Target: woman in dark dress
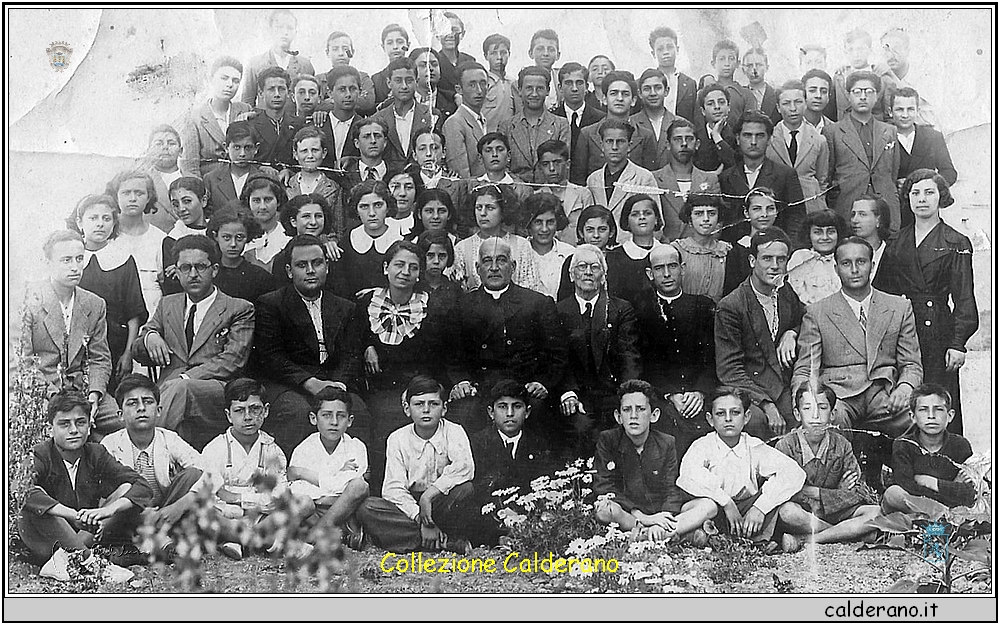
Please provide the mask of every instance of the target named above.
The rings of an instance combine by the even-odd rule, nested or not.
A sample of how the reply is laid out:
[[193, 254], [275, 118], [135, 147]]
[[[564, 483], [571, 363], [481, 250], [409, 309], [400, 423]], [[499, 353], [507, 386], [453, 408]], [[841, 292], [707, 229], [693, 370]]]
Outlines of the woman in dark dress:
[[230, 296], [253, 302], [260, 296], [278, 288], [271, 274], [261, 267], [244, 259], [243, 255], [247, 241], [260, 234], [260, 227], [246, 209], [236, 200], [213, 213], [208, 225], [207, 235], [216, 242], [220, 249], [221, 259], [218, 273], [213, 283], [224, 293]]
[[954, 203], [945, 179], [931, 169], [918, 169], [907, 177], [900, 191], [901, 211], [912, 210], [916, 221], [898, 232], [884, 251], [873, 286], [879, 290], [908, 297], [912, 305], [921, 352], [924, 381], [943, 385], [951, 394], [955, 417], [947, 430], [961, 435], [962, 429], [959, 372], [966, 359], [966, 343], [979, 327], [979, 315], [974, 293], [971, 241], [940, 219], [940, 210]]
[[645, 194], [637, 194], [627, 199], [622, 209], [619, 226], [623, 230], [630, 232], [632, 236], [619, 246], [606, 254], [607, 264], [607, 283], [609, 295], [627, 300], [634, 305], [642, 291], [651, 287], [646, 273], [648, 255], [653, 248], [662, 244], [655, 239], [655, 233], [663, 228], [658, 201]]
[[107, 333], [113, 368], [111, 380], [108, 385], [108, 392], [112, 392], [123, 375], [131, 372], [133, 347], [140, 326], [148, 317], [140, 284], [136, 262], [123, 246], [114, 244], [118, 231], [118, 210], [115, 201], [108, 195], [91, 195], [81, 201], [74, 212], [72, 220], [77, 230], [83, 235], [86, 255], [84, 261], [85, 266], [79, 286], [103, 298], [107, 309]]
[[447, 358], [441, 353], [448, 341], [443, 335], [443, 318], [431, 313], [429, 293], [417, 289], [423, 263], [420, 250], [416, 244], [406, 241], [397, 241], [388, 248], [382, 268], [382, 283], [364, 294], [358, 301], [357, 314], [362, 316], [362, 344], [368, 390], [364, 398], [372, 416], [370, 464], [372, 471], [372, 490], [380, 489], [384, 472], [386, 439], [393, 431], [411, 422], [402, 410], [401, 396], [411, 378], [418, 374], [430, 375], [443, 382], [440, 376]]
[[384, 182], [375, 180], [361, 182], [352, 189], [347, 207], [363, 222], [350, 232], [344, 245], [342, 255], [334, 268], [336, 272], [335, 283], [338, 294], [352, 301], [356, 300], [362, 290], [383, 286], [385, 278], [383, 264], [388, 247], [402, 238], [397, 225], [388, 222], [388, 218], [395, 214], [395, 200]]

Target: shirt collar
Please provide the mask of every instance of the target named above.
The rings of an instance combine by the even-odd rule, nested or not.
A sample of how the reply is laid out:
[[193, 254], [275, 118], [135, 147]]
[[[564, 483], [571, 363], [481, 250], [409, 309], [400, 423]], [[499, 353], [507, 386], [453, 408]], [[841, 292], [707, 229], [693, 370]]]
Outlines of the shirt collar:
[[430, 439], [422, 439], [416, 432], [415, 425], [408, 426], [411, 442], [422, 449], [424, 445], [429, 444], [433, 447], [436, 452], [445, 450], [446, 447], [444, 438], [445, 420], [442, 418], [439, 422], [437, 429]]
[[639, 246], [629, 237], [621, 246], [623, 250], [630, 259], [635, 260], [641, 260], [647, 258], [651, 250], [662, 244], [658, 241], [654, 239], [652, 247], [648, 249]]
[[595, 295], [592, 299], [588, 300], [581, 298], [578, 294], [574, 293], [574, 297], [575, 297], [580, 309], [581, 314], [584, 314], [588, 305], [590, 305], [596, 310], [596, 304], [599, 298], [599, 293]]
[[496, 301], [497, 301], [509, 290], [510, 286], [509, 284], [499, 291], [495, 291], [488, 289], [483, 284], [483, 290], [489, 295]]
[[866, 312], [870, 310], [870, 306], [874, 289], [870, 290], [868, 295], [863, 300], [857, 300], [848, 296], [841, 288], [841, 294], [855, 313], [855, 317], [859, 316], [860, 310], [864, 309]]
[[719, 453], [724, 456], [730, 453], [742, 459], [749, 458], [749, 445], [748, 436], [745, 431], [741, 433], [739, 442], [732, 448], [723, 441], [716, 431], [712, 433], [713, 437]]
[[488, 179], [488, 174], [484, 174], [477, 179], [479, 181], [485, 182], [488, 184], [516, 184], [516, 181], [512, 177], [509, 171], [505, 173], [505, 175], [499, 182], [493, 182]]
[[[217, 287], [213, 286], [212, 292], [205, 298], [197, 303], [199, 311], [208, 311], [213, 304], [219, 292]], [[185, 296], [185, 312], [188, 312], [193, 304], [189, 297]]]
[[376, 238], [371, 237], [365, 231], [363, 226], [359, 226], [353, 229], [350, 234], [350, 240], [352, 248], [359, 254], [365, 254], [374, 247], [379, 254], [384, 254], [392, 244], [400, 238], [398, 235], [398, 226], [387, 220], [388, 228], [383, 234]]
[[771, 295], [766, 294], [757, 289], [754, 285], [753, 280], [749, 280], [749, 283], [753, 291], [758, 298], [759, 299], [765, 299], [776, 300], [777, 298], [779, 288], [780, 290], [780, 285], [772, 291]]
[[584, 111], [586, 107], [586, 103], [582, 103], [579, 109], [575, 110], [571, 109], [568, 105], [564, 103], [563, 107], [566, 113], [567, 121], [572, 122], [572, 117], [574, 113], [578, 115], [578, 124], [582, 120], [582, 116]]
[[513, 437], [509, 437], [501, 431], [497, 430], [500, 437], [504, 444], [514, 443], [518, 443], [524, 431], [519, 431], [517, 435]]

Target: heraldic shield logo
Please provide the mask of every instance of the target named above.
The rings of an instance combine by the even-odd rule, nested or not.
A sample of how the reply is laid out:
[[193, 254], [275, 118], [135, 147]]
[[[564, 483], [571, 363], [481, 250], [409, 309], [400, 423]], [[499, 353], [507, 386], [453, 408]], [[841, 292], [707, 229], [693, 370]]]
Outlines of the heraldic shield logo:
[[52, 42], [47, 49], [47, 53], [52, 67], [57, 71], [61, 72], [69, 66], [72, 49], [68, 43], [62, 41]]

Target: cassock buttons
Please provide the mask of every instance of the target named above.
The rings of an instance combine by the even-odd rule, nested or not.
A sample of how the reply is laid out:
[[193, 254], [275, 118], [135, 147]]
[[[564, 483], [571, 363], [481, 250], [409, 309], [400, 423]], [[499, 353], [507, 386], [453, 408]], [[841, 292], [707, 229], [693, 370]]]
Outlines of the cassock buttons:
[[926, 304], [929, 308], [933, 306], [933, 302], [931, 301], [927, 301]]
[[512, 345], [512, 340], [508, 338], [506, 342], [508, 346]]
[[482, 346], [482, 349], [488, 349], [488, 345], [484, 343]]
[[926, 325], [924, 326], [931, 326], [932, 324], [931, 320], [927, 319], [929, 320], [925, 320], [924, 324]]

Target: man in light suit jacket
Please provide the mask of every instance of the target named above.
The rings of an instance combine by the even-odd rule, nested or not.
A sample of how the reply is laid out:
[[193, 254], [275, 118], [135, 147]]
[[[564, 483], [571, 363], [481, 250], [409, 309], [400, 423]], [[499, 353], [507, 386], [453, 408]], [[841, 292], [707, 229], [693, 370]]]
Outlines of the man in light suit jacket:
[[102, 298], [78, 286], [83, 272], [84, 247], [80, 234], [69, 230], [61, 230], [50, 235], [43, 246], [49, 279], [31, 287], [26, 296], [22, 328], [21, 355], [33, 358], [47, 386], [46, 396], [50, 397], [62, 390], [74, 389], [86, 394], [91, 404], [97, 438], [122, 427], [114, 398], [106, 392], [112, 369], [111, 356], [107, 340], [106, 303]]
[[510, 172], [527, 182], [542, 182], [542, 176], [536, 176], [537, 147], [546, 141], [557, 140], [567, 143], [570, 141], [570, 130], [568, 122], [554, 115], [545, 109], [545, 101], [550, 89], [550, 73], [541, 68], [535, 66], [523, 68], [519, 74], [517, 84], [522, 106], [520, 111], [502, 123], [499, 132], [507, 136], [510, 143]]
[[896, 185], [900, 158], [895, 127], [873, 118], [872, 109], [882, 82], [872, 72], [855, 72], [847, 78], [847, 88], [851, 103], [851, 111], [848, 117], [824, 128], [822, 133], [828, 142], [830, 154], [830, 182], [832, 187], [828, 197], [828, 204], [844, 219], [849, 219], [853, 202], [866, 193], [884, 198], [890, 205], [890, 230], [894, 233], [900, 229], [900, 208]]
[[226, 158], [225, 133], [230, 123], [243, 120], [252, 109], [245, 103], [233, 100], [240, 83], [243, 72], [243, 65], [234, 57], [222, 56], [213, 63], [209, 81], [210, 96], [207, 101], [195, 107], [188, 115], [181, 129], [182, 152], [180, 159], [180, 170], [184, 176], [202, 177], [217, 166], [219, 161]]
[[908, 401], [912, 390], [923, 382], [923, 371], [912, 306], [906, 298], [885, 293], [871, 288], [872, 247], [863, 238], [850, 237], [838, 243], [835, 253], [837, 271], [842, 283], [842, 290], [808, 307], [798, 340], [798, 357], [792, 377], [792, 388], [818, 381], [832, 388], [838, 397], [833, 420], [840, 426], [873, 429], [898, 438], [910, 425]]
[[[614, 215], [615, 223], [620, 223], [622, 210], [626, 200], [637, 193], [647, 193], [656, 194], [657, 182], [650, 171], [632, 162], [628, 155], [628, 151], [634, 131], [633, 126], [628, 122], [612, 119], [608, 119], [600, 124], [601, 146], [606, 160], [605, 164], [588, 176], [587, 185], [597, 204], [607, 207]], [[618, 230], [618, 242], [622, 242], [630, 237], [629, 233]], [[635, 187], [644, 187], [649, 190], [628, 190], [622, 185], [631, 185]]]
[[639, 98], [642, 104], [641, 110], [631, 116], [629, 120], [638, 127], [649, 132], [656, 141], [655, 161], [647, 166], [652, 172], [664, 166], [669, 162], [670, 154], [670, 147], [666, 131], [676, 116], [664, 107], [665, 92], [668, 88], [667, 78], [657, 69], [648, 69], [643, 72], [638, 82], [639, 90]]
[[[251, 58], [247, 63], [241, 100], [252, 108], [259, 107], [257, 79], [266, 68], [273, 67], [280, 67], [285, 69], [290, 77], [289, 88], [296, 77], [301, 74], [315, 75], [315, 70], [310, 60], [304, 55], [290, 49], [297, 30], [297, 20], [289, 9], [276, 9], [269, 14], [268, 26], [272, 47], [265, 52]], [[291, 106], [285, 109], [289, 115], [294, 115], [294, 102], [288, 102]]]
[[485, 173], [483, 162], [477, 150], [477, 143], [488, 131], [481, 109], [484, 102], [487, 82], [486, 71], [479, 63], [466, 63], [457, 68], [462, 97], [462, 103], [458, 108], [444, 123], [443, 127], [445, 139], [446, 161], [450, 169], [464, 178], [477, 177]]
[[[582, 129], [577, 144], [573, 146], [570, 180], [576, 184], [586, 184], [587, 177], [602, 167], [606, 162], [600, 130], [605, 121], [612, 119], [627, 123], [632, 107], [638, 99], [638, 86], [631, 73], [620, 71], [612, 71], [603, 79], [602, 86], [606, 94], [612, 94], [608, 99], [608, 113], [605, 119]], [[652, 133], [642, 128], [635, 128], [629, 135], [628, 158], [643, 168], [650, 170], [656, 160], [656, 140]]]
[[663, 237], [666, 242], [690, 236], [693, 231], [690, 224], [685, 224], [679, 216], [689, 193], [708, 194], [720, 194], [720, 187], [717, 175], [712, 172], [703, 171], [694, 166], [694, 160], [699, 144], [693, 123], [683, 118], [676, 118], [664, 131], [670, 150], [667, 164], [660, 169], [652, 172], [658, 187], [666, 192], [660, 196], [664, 224]]
[[802, 193], [806, 199], [805, 208], [807, 213], [827, 209], [826, 199], [822, 194], [828, 187], [829, 165], [829, 147], [826, 141], [812, 125], [804, 122], [805, 106], [805, 86], [799, 81], [788, 81], [777, 92], [778, 109], [781, 121], [776, 124], [766, 154], [767, 158], [794, 169], [798, 177]]
[[[798, 240], [800, 226], [805, 214], [802, 190], [796, 173], [792, 168], [767, 158], [766, 153], [773, 131], [773, 123], [759, 111], [751, 111], [741, 116], [736, 128], [738, 147], [743, 161], [722, 171], [719, 180], [722, 193], [727, 195], [730, 208], [727, 215], [720, 218], [720, 227], [734, 224], [739, 220], [743, 206], [743, 199], [752, 188], [767, 187], [773, 191], [777, 203], [778, 215], [775, 224], [786, 232], [793, 242]], [[721, 238], [729, 242], [737, 241], [750, 232], [749, 222], [742, 222], [736, 227], [724, 229]]]
[[229, 426], [224, 413], [223, 389], [226, 382], [239, 376], [248, 359], [254, 332], [254, 306], [247, 301], [229, 297], [214, 286], [213, 281], [219, 272], [220, 252], [215, 242], [202, 235], [188, 235], [179, 239], [174, 248], [177, 258], [178, 278], [185, 293], [164, 296], [157, 309], [140, 331], [136, 346], [136, 358], [141, 364], [161, 366], [158, 382], [161, 392], [161, 414], [156, 425], [176, 431], [193, 446], [199, 449]]
[[[428, 106], [415, 101], [416, 81], [416, 70], [409, 58], [404, 57], [389, 64], [389, 85], [392, 95], [385, 106], [371, 117], [383, 122], [387, 129], [387, 148], [383, 155], [391, 170], [401, 171], [409, 159], [414, 131], [424, 127], [433, 127], [434, 123], [431, 110]], [[440, 113], [435, 118], [441, 120]]]
[[[716, 370], [720, 383], [742, 389], [750, 396], [752, 404], [748, 412], [747, 432], [765, 440], [794, 426], [795, 421], [792, 409], [792, 393], [789, 386], [803, 307], [790, 285], [784, 282], [791, 245], [787, 235], [777, 228], [769, 227], [753, 235], [750, 242], [751, 276], [721, 299], [716, 309], [715, 324], [715, 356]], [[777, 312], [770, 310], [772, 303]]]

